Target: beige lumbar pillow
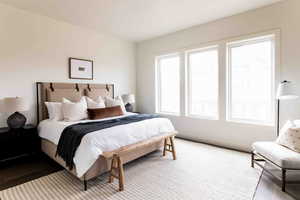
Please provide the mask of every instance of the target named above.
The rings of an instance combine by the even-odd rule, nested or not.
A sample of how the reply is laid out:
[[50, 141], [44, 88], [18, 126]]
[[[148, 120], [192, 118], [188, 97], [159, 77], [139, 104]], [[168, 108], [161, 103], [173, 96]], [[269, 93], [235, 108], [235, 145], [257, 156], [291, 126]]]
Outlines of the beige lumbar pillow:
[[95, 101], [92, 99], [88, 97], [86, 97], [86, 98], [88, 109], [92, 109], [105, 108], [105, 103], [102, 97], [100, 95]]
[[277, 143], [288, 148], [292, 150], [300, 153], [300, 126], [296, 126], [293, 122], [289, 121], [287, 121], [280, 131], [279, 137], [277, 138], [276, 143]]
[[75, 103], [63, 97], [62, 110], [65, 122], [66, 121], [77, 121], [81, 120], [86, 119], [88, 118], [87, 111], [87, 105], [86, 98], [84, 97], [82, 97], [80, 101]]

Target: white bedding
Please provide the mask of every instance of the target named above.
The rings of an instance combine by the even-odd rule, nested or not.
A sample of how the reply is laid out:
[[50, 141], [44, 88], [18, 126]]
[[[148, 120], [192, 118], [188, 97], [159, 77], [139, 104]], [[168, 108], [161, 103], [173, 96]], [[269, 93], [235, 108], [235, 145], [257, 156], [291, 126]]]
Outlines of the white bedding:
[[[75, 154], [74, 159], [75, 166], [78, 178], [84, 175], [84, 174], [93, 164], [103, 152], [111, 151], [127, 145], [133, 144], [150, 138], [156, 136], [160, 135], [166, 132], [171, 132], [175, 130], [170, 120], [165, 118], [154, 118], [152, 119], [146, 120], [129, 124], [118, 126], [113, 127], [93, 132], [88, 134], [83, 137], [81, 143], [78, 148]], [[52, 142], [57, 145], [62, 132], [64, 129], [66, 127], [73, 124], [94, 121], [101, 121], [110, 119], [117, 118], [125, 117], [129, 115], [135, 115], [132, 113], [127, 113], [126, 115], [119, 117], [108, 118], [100, 120], [85, 120], [74, 122], [56, 121], [48, 120], [44, 120], [39, 124], [38, 128], [40, 137], [48, 140]]]

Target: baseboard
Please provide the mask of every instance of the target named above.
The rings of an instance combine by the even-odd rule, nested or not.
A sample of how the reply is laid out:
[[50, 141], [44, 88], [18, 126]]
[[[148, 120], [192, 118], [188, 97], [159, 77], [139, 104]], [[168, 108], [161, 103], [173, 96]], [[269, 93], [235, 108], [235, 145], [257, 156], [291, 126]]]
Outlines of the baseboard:
[[196, 138], [180, 135], [177, 135], [176, 138], [178, 138], [190, 141], [201, 143], [213, 146], [227, 149], [232, 150], [233, 150], [245, 153], [251, 153], [251, 150], [247, 150], [239, 148], [226, 145], [221, 144], [217, 144], [213, 142], [209, 141], [203, 140]]

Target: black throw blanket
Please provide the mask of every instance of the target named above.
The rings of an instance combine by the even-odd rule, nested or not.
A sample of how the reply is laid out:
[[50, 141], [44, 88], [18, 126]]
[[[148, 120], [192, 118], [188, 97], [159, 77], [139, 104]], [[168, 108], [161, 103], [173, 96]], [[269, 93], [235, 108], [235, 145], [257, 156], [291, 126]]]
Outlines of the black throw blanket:
[[65, 128], [61, 134], [57, 148], [56, 156], [58, 155], [66, 162], [66, 166], [71, 170], [73, 169], [74, 165], [73, 159], [76, 151], [81, 142], [82, 138], [87, 134], [96, 131], [116, 126], [128, 124], [145, 120], [159, 117], [158, 115], [141, 114], [135, 115], [121, 118], [102, 121], [94, 122], [80, 123], [71, 125]]

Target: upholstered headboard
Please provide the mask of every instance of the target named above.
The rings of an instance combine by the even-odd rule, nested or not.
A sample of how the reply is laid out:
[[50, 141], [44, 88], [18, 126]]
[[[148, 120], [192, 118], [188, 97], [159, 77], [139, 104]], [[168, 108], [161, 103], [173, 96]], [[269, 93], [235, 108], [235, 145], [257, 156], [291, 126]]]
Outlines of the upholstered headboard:
[[82, 96], [87, 96], [93, 99], [97, 98], [99, 96], [105, 97], [108, 96], [114, 98], [114, 84], [98, 84], [76, 83], [66, 83], [36, 82], [37, 92], [37, 120], [38, 124], [41, 120], [47, 119], [48, 115], [47, 109], [44, 102], [61, 102], [62, 98], [66, 98], [72, 101], [79, 101]]

